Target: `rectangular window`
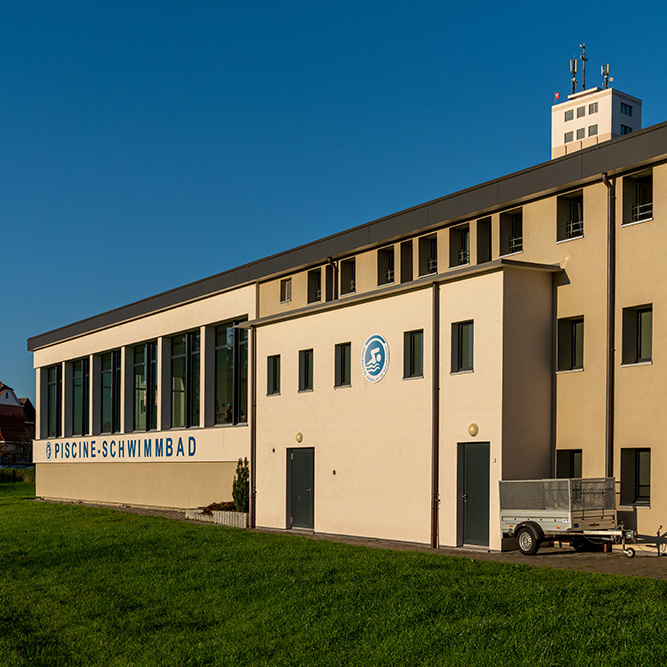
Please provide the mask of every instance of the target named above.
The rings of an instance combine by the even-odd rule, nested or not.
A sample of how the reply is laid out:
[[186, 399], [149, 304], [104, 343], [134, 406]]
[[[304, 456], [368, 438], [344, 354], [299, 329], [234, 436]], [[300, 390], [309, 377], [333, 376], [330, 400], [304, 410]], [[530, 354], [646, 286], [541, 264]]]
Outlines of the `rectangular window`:
[[491, 261], [492, 253], [492, 231], [491, 216], [477, 221], [477, 263], [479, 264]]
[[473, 370], [473, 356], [474, 342], [473, 329], [474, 325], [473, 321], [452, 323], [452, 373], [455, 373]]
[[280, 394], [280, 355], [267, 356], [267, 395], [276, 395]]
[[634, 364], [652, 361], [652, 305], [643, 306], [623, 309], [623, 331], [622, 364]]
[[588, 127], [588, 135], [589, 137], [596, 136], [598, 133], [598, 125], [596, 124]]
[[580, 140], [585, 138], [585, 128], [581, 128], [576, 130], [576, 136], [577, 140]]
[[557, 370], [562, 371], [579, 369], [583, 369], [584, 365], [584, 320], [582, 316], [575, 318], [564, 318], [558, 320], [558, 347]]
[[622, 135], [626, 135], [632, 132], [632, 128], [628, 126], [621, 124], [620, 129], [620, 134]]
[[216, 327], [215, 350], [215, 424], [235, 424], [247, 422], [248, 368], [248, 332], [244, 329], [236, 328], [246, 319], [237, 319]]
[[598, 112], [598, 102], [594, 102], [589, 104], [589, 109], [588, 111], [589, 115]]
[[313, 349], [308, 349], [299, 351], [299, 391], [301, 392], [313, 390], [313, 368], [314, 354]]
[[290, 302], [292, 297], [292, 278], [281, 279], [280, 286], [280, 302], [283, 303]]
[[322, 294], [321, 293], [321, 270], [319, 267], [318, 269], [312, 270], [308, 272], [308, 303], [312, 303], [321, 301]]
[[408, 378], [423, 377], [423, 330], [417, 330], [404, 333], [404, 378]]
[[377, 284], [380, 285], [390, 284], [394, 282], [394, 246], [378, 250], [377, 261], [378, 274], [377, 279]]
[[450, 268], [466, 265], [470, 264], [470, 226], [467, 224], [449, 229], [450, 239]]
[[577, 118], [580, 118], [585, 116], [586, 111], [585, 106], [582, 106], [577, 108]]
[[335, 386], [338, 387], [351, 386], [351, 342], [336, 344], [335, 347]]
[[199, 425], [200, 407], [200, 331], [194, 331], [172, 337], [171, 342], [171, 428], [187, 428]]
[[61, 423], [62, 421], [62, 366], [59, 364], [47, 368], [47, 408], [46, 412], [47, 422], [47, 437], [60, 437], [62, 433]]
[[134, 431], [146, 431], [157, 428], [157, 342], [150, 342], [134, 347], [134, 367], [133, 400], [134, 410], [133, 425]]
[[433, 234], [419, 239], [419, 276], [437, 273], [438, 268], [437, 259], [437, 238], [435, 234]]
[[557, 240], [560, 241], [581, 237], [583, 236], [583, 191], [580, 190], [573, 193], [561, 196], [557, 198]]
[[652, 173], [650, 171], [630, 176], [623, 177], [623, 224], [646, 221], [653, 218], [653, 214]]
[[633, 109], [632, 106], [621, 102], [620, 107], [621, 113], [623, 114], [631, 117]]
[[564, 112], [564, 121], [566, 122], [572, 120], [573, 120], [574, 115], [574, 111], [572, 110], [568, 110]]
[[650, 505], [651, 476], [651, 450], [647, 448], [628, 448], [621, 450], [621, 497], [620, 501], [622, 505]]
[[582, 450], [569, 450], [557, 450], [556, 455], [556, 478], [582, 478]]
[[401, 283], [409, 282], [413, 280], [413, 245], [412, 240], [401, 242], [400, 249], [401, 273], [400, 278]]
[[121, 374], [121, 355], [120, 350], [110, 352], [106, 353], [101, 356], [101, 433], [116, 433], [120, 431]]
[[79, 436], [87, 435], [89, 432], [89, 358], [83, 358], [72, 362], [72, 435]]
[[341, 295], [355, 293], [356, 289], [356, 262], [354, 258], [340, 261]]
[[568, 143], [573, 141], [574, 137], [573, 132], [571, 131], [564, 133], [564, 143]]
[[523, 251], [522, 214], [521, 210], [512, 211], [500, 214], [500, 254], [505, 255]]

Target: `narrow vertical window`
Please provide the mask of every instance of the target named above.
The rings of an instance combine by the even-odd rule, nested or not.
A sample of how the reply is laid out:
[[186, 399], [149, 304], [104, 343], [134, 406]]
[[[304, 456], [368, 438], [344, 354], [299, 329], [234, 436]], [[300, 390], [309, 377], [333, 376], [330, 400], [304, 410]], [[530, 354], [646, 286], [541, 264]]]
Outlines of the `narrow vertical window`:
[[437, 236], [433, 234], [419, 239], [419, 276], [437, 273], [438, 268], [437, 253]]
[[622, 354], [622, 364], [648, 363], [652, 361], [652, 305], [623, 309], [623, 331]]
[[340, 265], [341, 294], [350, 294], [356, 292], [356, 263], [354, 258], [351, 259], [343, 260]]
[[172, 351], [171, 358], [171, 428], [185, 428], [199, 425], [200, 399], [200, 331], [195, 331], [172, 337], [171, 342]]
[[452, 324], [452, 372], [454, 373], [473, 370], [473, 349], [474, 345], [473, 336], [473, 321], [466, 321]]
[[649, 505], [651, 496], [651, 450], [647, 448], [629, 448], [621, 450], [621, 505]]
[[292, 297], [292, 282], [291, 278], [287, 278], [280, 281], [280, 299], [281, 303], [290, 302]]
[[338, 387], [351, 386], [351, 342], [337, 344], [335, 347], [335, 386]]
[[409, 241], [402, 242], [400, 246], [400, 260], [401, 264], [400, 269], [400, 282], [403, 283], [409, 282], [413, 280], [413, 245], [412, 240], [407, 240]]
[[404, 332], [404, 378], [423, 377], [423, 330]]
[[319, 268], [308, 272], [307, 276], [308, 280], [308, 303], [312, 303], [321, 301], [322, 294], [321, 293], [321, 269]]
[[582, 317], [576, 318], [564, 318], [558, 320], [558, 352], [557, 371], [578, 370], [583, 369], [584, 365], [584, 321]]
[[102, 433], [115, 433], [120, 431], [120, 424], [121, 368], [120, 350], [102, 354], [101, 361], [101, 429]]
[[84, 358], [72, 362], [72, 435], [79, 436], [87, 435], [89, 431], [89, 358]]
[[500, 255], [512, 254], [523, 250], [523, 231], [522, 212], [520, 210], [510, 212], [501, 214], [500, 219]]
[[154, 341], [134, 347], [134, 380], [133, 385], [134, 431], [146, 431], [157, 428], [157, 345]]
[[267, 357], [267, 395], [276, 395], [280, 394], [280, 355], [274, 355]]
[[245, 320], [236, 320], [216, 327], [215, 359], [216, 371], [215, 402], [215, 424], [235, 424], [247, 422], [247, 330], [235, 327]]
[[467, 224], [449, 229], [450, 239], [450, 268], [466, 265], [470, 264], [470, 226]]
[[47, 368], [47, 408], [46, 412], [47, 422], [47, 437], [60, 437], [61, 433], [62, 388], [62, 381], [61, 383], [62, 372], [61, 365], [55, 365]]
[[377, 284], [380, 285], [390, 284], [394, 282], [394, 246], [378, 250], [377, 259], [377, 265], [378, 271], [377, 280]]
[[299, 391], [301, 392], [313, 390], [313, 366], [314, 354], [313, 349], [308, 349], [299, 351]]

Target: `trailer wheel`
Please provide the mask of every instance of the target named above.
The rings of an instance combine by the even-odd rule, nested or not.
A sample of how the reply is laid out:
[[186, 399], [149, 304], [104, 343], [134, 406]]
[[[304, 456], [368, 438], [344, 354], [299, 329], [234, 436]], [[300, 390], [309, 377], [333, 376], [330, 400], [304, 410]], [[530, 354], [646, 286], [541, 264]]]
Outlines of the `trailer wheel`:
[[632, 547], [626, 547], [624, 551], [625, 555], [629, 558], [633, 558], [635, 555], [635, 549]]
[[517, 533], [518, 548], [523, 555], [533, 555], [537, 553], [540, 545], [540, 541], [536, 532], [531, 526], [522, 526]]

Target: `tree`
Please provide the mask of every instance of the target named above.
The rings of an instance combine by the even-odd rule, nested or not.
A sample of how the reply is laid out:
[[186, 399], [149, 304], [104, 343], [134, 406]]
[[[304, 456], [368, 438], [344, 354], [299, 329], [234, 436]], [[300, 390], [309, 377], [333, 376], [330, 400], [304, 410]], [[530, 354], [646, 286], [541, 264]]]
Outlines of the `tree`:
[[249, 467], [247, 458], [241, 459], [240, 457], [237, 464], [236, 474], [233, 481], [232, 494], [237, 510], [243, 512], [248, 512], [249, 508]]

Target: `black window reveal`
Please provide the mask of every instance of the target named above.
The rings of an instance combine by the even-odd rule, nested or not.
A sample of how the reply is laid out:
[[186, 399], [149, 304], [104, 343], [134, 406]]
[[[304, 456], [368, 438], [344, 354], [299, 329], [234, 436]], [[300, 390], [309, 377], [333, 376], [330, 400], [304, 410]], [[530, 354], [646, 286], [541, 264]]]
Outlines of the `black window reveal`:
[[313, 368], [314, 354], [313, 349], [299, 350], [299, 391], [301, 392], [313, 390]]
[[335, 387], [351, 386], [351, 342], [337, 344], [335, 347]]
[[101, 356], [101, 433], [116, 433], [120, 431], [121, 380], [121, 354], [120, 350], [110, 352], [106, 353]]
[[215, 349], [215, 424], [235, 424], [247, 422], [248, 380], [248, 330], [237, 328], [246, 319], [239, 319], [220, 325], [216, 327]]
[[157, 342], [149, 342], [134, 347], [134, 368], [133, 401], [134, 406], [133, 427], [135, 431], [146, 431], [157, 428]]
[[171, 428], [187, 428], [199, 425], [200, 409], [200, 331], [192, 331], [171, 338]]
[[79, 436], [87, 435], [89, 431], [89, 358], [83, 358], [77, 360], [72, 363], [72, 435]]

